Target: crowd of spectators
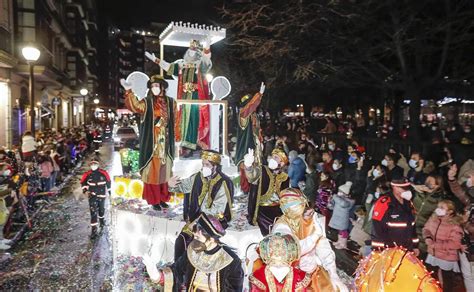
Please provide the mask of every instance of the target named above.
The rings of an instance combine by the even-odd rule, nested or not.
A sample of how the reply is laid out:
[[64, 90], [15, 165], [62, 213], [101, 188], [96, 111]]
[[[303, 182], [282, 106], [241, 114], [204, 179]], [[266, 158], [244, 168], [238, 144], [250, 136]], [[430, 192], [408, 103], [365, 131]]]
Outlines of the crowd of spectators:
[[[21, 143], [9, 149], [4, 147], [0, 148], [0, 187], [1, 191], [0, 202], [0, 230], [3, 231], [4, 225], [9, 214], [14, 210], [18, 209], [19, 198], [25, 198], [27, 210], [21, 210], [27, 212], [34, 209], [38, 200], [47, 201], [49, 196], [58, 192], [61, 184], [68, 175], [73, 173], [74, 169], [86, 156], [92, 149], [94, 137], [102, 135], [102, 126], [82, 126], [82, 127], [55, 129], [47, 129], [40, 131], [33, 137], [30, 131], [25, 131], [21, 138]], [[9, 249], [11, 241], [4, 239], [2, 231], [0, 239], [0, 249]]]

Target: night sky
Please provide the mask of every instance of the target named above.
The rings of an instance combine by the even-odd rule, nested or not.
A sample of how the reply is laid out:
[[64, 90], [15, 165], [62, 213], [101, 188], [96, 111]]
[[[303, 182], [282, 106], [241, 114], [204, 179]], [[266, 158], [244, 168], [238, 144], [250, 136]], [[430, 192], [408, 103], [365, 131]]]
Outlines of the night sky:
[[111, 0], [103, 0], [98, 1], [99, 9], [99, 16], [104, 26], [106, 21], [123, 29], [132, 28], [145, 28], [152, 22], [167, 23], [171, 21], [180, 21], [201, 22], [205, 23], [219, 18], [214, 7], [220, 7], [224, 1], [210, 0], [123, 0], [117, 1]]

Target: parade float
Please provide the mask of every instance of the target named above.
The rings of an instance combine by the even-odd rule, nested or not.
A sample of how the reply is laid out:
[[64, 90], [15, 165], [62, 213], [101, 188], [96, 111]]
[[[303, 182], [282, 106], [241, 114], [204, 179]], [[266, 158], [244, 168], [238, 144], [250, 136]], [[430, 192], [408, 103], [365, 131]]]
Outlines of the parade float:
[[[112, 239], [115, 275], [114, 286], [117, 290], [130, 289], [153, 289], [153, 285], [149, 283], [141, 268], [140, 258], [146, 254], [157, 263], [165, 264], [173, 261], [175, 240], [185, 224], [183, 217], [183, 204], [184, 194], [176, 193], [171, 195], [168, 209], [156, 211], [142, 199], [143, 184], [138, 173], [138, 157], [140, 149], [127, 149], [122, 150], [113, 157], [115, 161], [124, 172], [115, 174], [113, 182], [110, 235]], [[178, 108], [190, 105], [209, 106], [209, 133], [208, 148], [222, 154], [222, 171], [232, 179], [236, 188], [232, 211], [232, 220], [222, 241], [236, 249], [239, 256], [244, 260], [247, 247], [251, 244], [259, 242], [262, 238], [258, 228], [248, 224], [246, 219], [247, 199], [242, 196], [238, 188], [239, 175], [236, 167], [228, 156], [228, 112], [228, 104], [224, 98], [230, 93], [231, 87], [229, 81], [223, 76], [214, 77], [209, 86], [210, 98], [206, 100], [183, 100], [178, 98], [179, 82], [178, 78], [166, 80], [169, 84], [167, 95], [175, 99]], [[172, 21], [160, 36], [160, 59], [164, 58], [164, 46], [188, 47], [192, 40], [207, 42], [212, 45], [225, 38], [226, 33], [225, 29], [208, 26]], [[179, 141], [177, 141], [177, 148], [172, 170], [174, 176], [186, 178], [202, 169], [201, 157], [180, 158]], [[132, 90], [137, 97], [145, 97], [148, 89], [146, 87], [149, 77], [142, 72], [133, 72], [127, 77], [127, 82], [133, 85]]]

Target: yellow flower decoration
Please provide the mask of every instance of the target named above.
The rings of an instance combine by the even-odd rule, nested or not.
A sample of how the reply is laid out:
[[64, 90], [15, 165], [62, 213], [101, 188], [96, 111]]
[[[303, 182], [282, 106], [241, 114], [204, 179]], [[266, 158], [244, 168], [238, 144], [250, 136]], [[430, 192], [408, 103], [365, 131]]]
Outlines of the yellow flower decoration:
[[138, 180], [132, 180], [129, 184], [128, 188], [128, 192], [130, 197], [133, 198], [141, 199], [142, 197], [143, 190], [144, 186], [142, 181]]

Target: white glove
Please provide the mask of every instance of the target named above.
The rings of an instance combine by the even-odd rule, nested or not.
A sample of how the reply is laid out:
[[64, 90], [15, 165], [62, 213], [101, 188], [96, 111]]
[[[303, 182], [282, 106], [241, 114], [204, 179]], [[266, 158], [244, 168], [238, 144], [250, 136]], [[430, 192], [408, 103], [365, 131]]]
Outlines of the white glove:
[[145, 57], [152, 61], [152, 62], [156, 63], [157, 59], [158, 59], [155, 55], [154, 53], [150, 53], [146, 51], [145, 52]]
[[130, 90], [132, 88], [132, 84], [128, 82], [124, 79], [122, 79], [124, 78], [120, 79], [120, 83], [125, 90]]
[[148, 255], [145, 255], [141, 258], [143, 259], [143, 263], [146, 267], [147, 272], [150, 278], [153, 282], [159, 282], [161, 279], [161, 274], [158, 270], [155, 263], [153, 261]]
[[254, 150], [250, 148], [249, 147], [248, 152], [244, 157], [244, 165], [247, 167], [251, 167], [253, 164], [255, 160], [254, 154]]
[[260, 94], [264, 94], [265, 89], [266, 87], [264, 83], [264, 82], [261, 83], [260, 92], [259, 90]]
[[345, 284], [341, 281], [339, 277], [331, 277], [331, 282], [335, 290], [341, 292], [349, 292], [349, 290]]

